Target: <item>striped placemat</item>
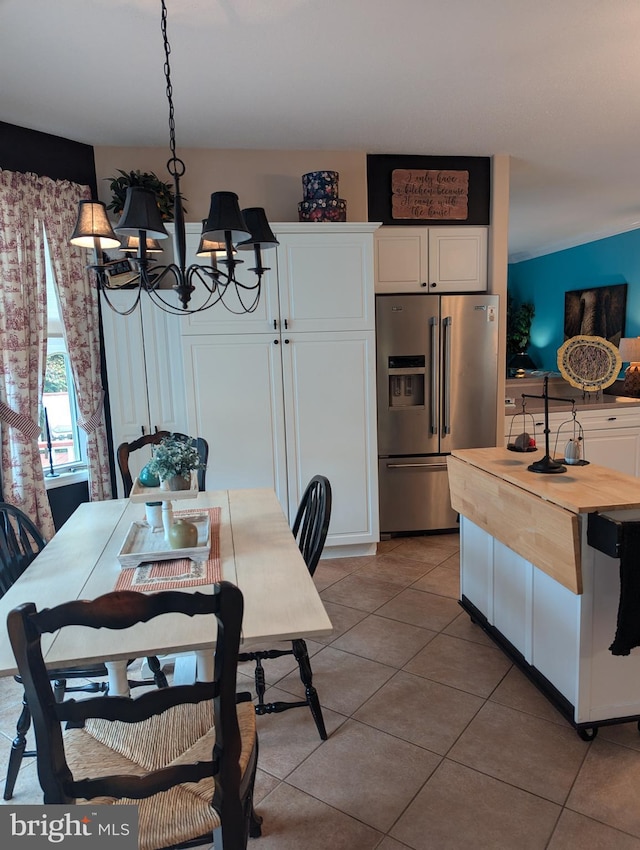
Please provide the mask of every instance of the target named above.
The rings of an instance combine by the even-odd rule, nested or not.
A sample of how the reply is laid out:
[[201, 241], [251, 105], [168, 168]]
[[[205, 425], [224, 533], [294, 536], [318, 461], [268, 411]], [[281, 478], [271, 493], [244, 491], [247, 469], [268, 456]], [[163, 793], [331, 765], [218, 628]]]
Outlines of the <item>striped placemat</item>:
[[[178, 589], [216, 583], [222, 579], [221, 572], [219, 534], [221, 511], [219, 507], [207, 509], [210, 519], [210, 534], [211, 542], [209, 560], [202, 562], [195, 562], [188, 558], [161, 561], [142, 564], [137, 567], [122, 569], [114, 590], [131, 590], [143, 592]], [[175, 517], [193, 514], [193, 510], [175, 511]]]

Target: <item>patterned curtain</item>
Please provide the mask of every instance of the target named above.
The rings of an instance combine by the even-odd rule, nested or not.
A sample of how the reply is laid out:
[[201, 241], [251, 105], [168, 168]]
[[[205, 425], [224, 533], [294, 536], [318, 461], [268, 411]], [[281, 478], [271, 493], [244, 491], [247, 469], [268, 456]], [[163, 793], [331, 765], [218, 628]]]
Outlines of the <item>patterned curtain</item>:
[[46, 230], [48, 245], [56, 282], [66, 347], [68, 352], [81, 416], [79, 423], [86, 433], [89, 475], [89, 491], [91, 500], [104, 500], [112, 497], [107, 436], [103, 407], [104, 395], [101, 374], [98, 291], [85, 271], [80, 247], [69, 245], [68, 239], [74, 229], [79, 199], [90, 199], [90, 189], [65, 181], [54, 181], [42, 177], [45, 188]]
[[38, 446], [40, 408], [46, 363], [46, 286], [42, 211], [43, 200], [39, 178], [32, 174], [21, 174], [0, 170], [0, 358], [1, 364], [0, 389], [1, 450], [4, 499], [18, 506], [37, 524], [45, 538], [51, 538], [55, 531], [44, 482], [43, 469]]

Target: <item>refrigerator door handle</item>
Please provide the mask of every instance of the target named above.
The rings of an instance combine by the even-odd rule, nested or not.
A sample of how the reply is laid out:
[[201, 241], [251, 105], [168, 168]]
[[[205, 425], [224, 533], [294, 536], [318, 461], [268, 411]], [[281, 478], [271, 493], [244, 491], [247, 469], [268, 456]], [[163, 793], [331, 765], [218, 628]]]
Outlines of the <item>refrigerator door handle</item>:
[[390, 463], [386, 464], [387, 469], [396, 469], [419, 468], [434, 472], [447, 470], [447, 466], [446, 462], [442, 463], [417, 463]]
[[431, 353], [431, 388], [430, 411], [430, 433], [434, 435], [438, 434], [438, 423], [437, 419], [438, 403], [438, 394], [437, 390], [438, 370], [437, 366], [438, 362], [437, 318], [433, 316], [429, 319], [430, 329]]
[[451, 434], [451, 334], [452, 318], [449, 316], [443, 319], [443, 334], [444, 338], [443, 343], [444, 356], [443, 365], [443, 433], [446, 435]]

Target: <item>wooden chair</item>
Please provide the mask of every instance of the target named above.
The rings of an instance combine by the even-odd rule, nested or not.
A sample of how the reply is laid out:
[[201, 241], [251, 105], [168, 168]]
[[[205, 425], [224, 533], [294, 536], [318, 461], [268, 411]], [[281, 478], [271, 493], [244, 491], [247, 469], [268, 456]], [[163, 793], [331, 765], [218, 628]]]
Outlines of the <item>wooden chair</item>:
[[[144, 435], [131, 443], [121, 443], [117, 450], [117, 460], [123, 482], [125, 496], [129, 496], [133, 485], [133, 480], [129, 468], [129, 457], [131, 453], [148, 445], [158, 445], [164, 437], [169, 436], [171, 432], [165, 431], [157, 431], [153, 434]], [[201, 492], [205, 490], [206, 469], [208, 459], [209, 450], [207, 441], [201, 437], [193, 438], [185, 434], [175, 433], [174, 436], [185, 441], [191, 441], [197, 450], [202, 466], [197, 472], [198, 488]]]
[[[45, 546], [45, 541], [35, 524], [18, 508], [8, 503], [0, 502], [0, 598], [22, 574]], [[109, 673], [103, 663], [83, 667], [50, 669], [47, 674], [54, 683], [54, 692], [56, 701], [63, 701], [65, 693], [78, 691], [103, 692], [107, 690], [107, 681], [95, 681], [81, 685], [69, 686], [67, 679], [105, 679]], [[23, 758], [36, 756], [35, 750], [26, 750], [26, 736], [31, 725], [31, 711], [25, 694], [23, 698], [22, 709], [16, 725], [16, 734], [11, 747], [3, 796], [5, 800], [12, 799], [16, 781]], [[151, 680], [143, 681], [129, 681], [131, 687], [151, 684]], [[17, 683], [22, 684], [21, 676], [14, 676]], [[151, 667], [154, 659], [148, 659]], [[161, 664], [155, 659], [158, 669]]]
[[[243, 611], [243, 595], [235, 585], [222, 581], [211, 594], [170, 591], [148, 594], [126, 591], [109, 593], [92, 601], [74, 601], [38, 612], [32, 602], [13, 609], [8, 616], [9, 637], [33, 713], [38, 755], [38, 774], [45, 804], [139, 803], [139, 849], [147, 850], [212, 842], [217, 850], [245, 850], [248, 836], [260, 835], [260, 822], [252, 803], [257, 756], [256, 716], [249, 694], [236, 695], [236, 672]], [[182, 685], [147, 692], [136, 698], [100, 696], [58, 703], [54, 700], [41, 649], [41, 636], [72, 625], [123, 630], [164, 615], [215, 616], [218, 625], [213, 682]]]
[[[240, 662], [255, 661], [254, 675], [257, 698], [255, 706], [256, 713], [260, 715], [282, 712], [291, 708], [309, 706], [321, 739], [326, 741], [327, 735], [318, 695], [312, 680], [312, 671], [306, 642], [301, 637], [293, 640], [291, 649], [272, 649], [241, 652], [238, 657]], [[312, 577], [323, 550], [329, 526], [331, 511], [331, 488], [328, 479], [323, 476], [315, 476], [310, 481], [303, 495], [293, 524], [292, 531]], [[265, 703], [264, 696], [266, 688], [265, 673], [262, 661], [277, 658], [293, 654], [298, 664], [301, 680], [305, 687], [305, 700], [288, 702], [280, 701]]]

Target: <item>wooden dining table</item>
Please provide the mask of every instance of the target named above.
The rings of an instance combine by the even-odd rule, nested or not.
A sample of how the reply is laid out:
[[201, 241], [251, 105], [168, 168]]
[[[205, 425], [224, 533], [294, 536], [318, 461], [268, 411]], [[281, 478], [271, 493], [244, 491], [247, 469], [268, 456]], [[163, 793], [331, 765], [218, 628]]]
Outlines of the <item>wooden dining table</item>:
[[[244, 599], [243, 643], [331, 635], [332, 626], [273, 489], [248, 489], [202, 492], [181, 507], [198, 511], [220, 507], [219, 543], [220, 579], [232, 582], [242, 590]], [[145, 505], [128, 499], [82, 503], [0, 601], [1, 638], [0, 643], [0, 677], [18, 672], [5, 625], [9, 611], [23, 602], [34, 602], [39, 610], [75, 599], [93, 599], [114, 589], [122, 570], [118, 555], [133, 523], [145, 520]], [[197, 678], [204, 680], [212, 678], [215, 633], [215, 617], [187, 618], [178, 614], [167, 614], [122, 632], [74, 626], [42, 638], [44, 659], [48, 667], [70, 667], [103, 661], [109, 672], [109, 694], [128, 694], [126, 667], [128, 659], [191, 653], [197, 660]], [[185, 588], [185, 592], [212, 592], [213, 584]]]

